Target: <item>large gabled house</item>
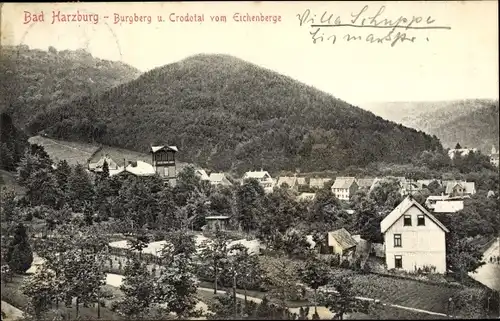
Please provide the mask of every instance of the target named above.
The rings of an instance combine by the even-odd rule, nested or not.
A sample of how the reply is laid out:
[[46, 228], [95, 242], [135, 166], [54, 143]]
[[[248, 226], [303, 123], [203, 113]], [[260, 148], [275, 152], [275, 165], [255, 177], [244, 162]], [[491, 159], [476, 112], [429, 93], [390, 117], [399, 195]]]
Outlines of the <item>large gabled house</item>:
[[243, 181], [247, 179], [256, 179], [263, 188], [266, 193], [270, 193], [273, 189], [275, 184], [275, 181], [267, 171], [260, 170], [262, 171], [250, 171], [245, 173], [243, 177]]
[[442, 223], [421, 205], [416, 201], [412, 197], [408, 196], [389, 214], [380, 223], [381, 231], [384, 236], [384, 246], [387, 269], [400, 269], [410, 272], [414, 272], [420, 269], [428, 268], [432, 271], [439, 273], [446, 273], [446, 235], [449, 231]]
[[332, 193], [340, 200], [349, 201], [351, 197], [355, 194], [359, 187], [354, 177], [337, 177], [334, 183], [331, 188]]

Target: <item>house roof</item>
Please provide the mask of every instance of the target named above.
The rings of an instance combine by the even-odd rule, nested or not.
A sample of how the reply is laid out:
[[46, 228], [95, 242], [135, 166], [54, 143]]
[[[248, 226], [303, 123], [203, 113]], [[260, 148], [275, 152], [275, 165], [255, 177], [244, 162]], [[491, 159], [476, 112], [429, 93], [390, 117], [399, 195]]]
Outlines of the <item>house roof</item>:
[[309, 200], [313, 200], [315, 198], [316, 194], [314, 193], [301, 193], [301, 194], [297, 196], [297, 200], [300, 201]]
[[229, 219], [229, 216], [224, 216], [220, 215], [222, 216], [207, 216], [206, 215], [205, 220], [224, 220]]
[[124, 169], [123, 167], [119, 167], [118, 169], [110, 171], [110, 176], [113, 176], [119, 174], [123, 172], [127, 172], [137, 176], [153, 176], [157, 173], [156, 172], [154, 168], [151, 164], [141, 161], [137, 161], [130, 164]]
[[352, 187], [350, 186], [356, 182], [356, 179], [353, 177], [337, 177], [332, 187], [333, 188], [346, 189]]
[[331, 232], [328, 233], [331, 238], [332, 238], [338, 243], [342, 250], [346, 250], [356, 246], [357, 242], [345, 228], [342, 228], [335, 231]]
[[423, 188], [428, 186], [429, 185], [433, 182], [436, 181], [440, 186], [441, 184], [440, 180], [436, 179], [428, 179], [426, 180], [417, 180], [416, 183], [419, 187], [419, 188]]
[[455, 186], [459, 185], [463, 187], [468, 194], [474, 194], [475, 190], [475, 184], [474, 182], [458, 181], [448, 181], [446, 184], [446, 188], [445, 193], [450, 195], [455, 187]]
[[427, 200], [435, 200], [437, 201], [446, 200], [450, 197], [447, 195], [430, 195], [432, 196], [428, 196]]
[[309, 186], [312, 187], [316, 187], [323, 188], [325, 184], [331, 181], [333, 179], [327, 178], [310, 178]]
[[450, 231], [438, 220], [421, 205], [411, 197], [406, 197], [397, 207], [382, 220], [380, 224], [381, 228], [381, 233], [385, 233], [393, 224], [413, 206], [417, 207], [422, 213], [430, 219], [441, 228], [445, 233]]
[[209, 181], [212, 183], [223, 183], [227, 185], [232, 185], [231, 181], [229, 181], [225, 175], [225, 173], [211, 173], [209, 177]]
[[249, 171], [244, 174], [244, 178], [265, 178], [267, 174], [268, 179], [269, 178], [271, 178], [271, 177], [267, 171]]
[[285, 177], [279, 177], [278, 180], [277, 184], [280, 188], [282, 184], [286, 183], [290, 188], [295, 186], [297, 183], [297, 177], [289, 177], [283, 176]]
[[471, 149], [467, 148], [464, 148], [460, 149], [451, 149], [448, 151], [448, 155], [452, 160], [458, 152], [461, 156], [465, 156], [469, 154], [472, 150], [472, 152], [477, 152], [477, 149], [475, 148]]
[[172, 150], [170, 151], [178, 152], [178, 148], [175, 146], [169, 146], [161, 145], [159, 146], [151, 146], [151, 152], [154, 153], [155, 153], [163, 149], [166, 150]]
[[225, 174], [223, 173], [211, 173], [209, 177], [209, 180], [214, 182], [218, 182], [222, 181], [225, 177]]
[[102, 170], [105, 160], [108, 165], [108, 169], [112, 170], [113, 169], [118, 169], [118, 167], [117, 163], [112, 160], [109, 156], [105, 155], [100, 158], [98, 162], [89, 164], [89, 169], [92, 170], [99, 171], [97, 170]]
[[208, 180], [209, 178], [209, 177], [205, 170], [201, 169], [197, 169], [196, 171], [195, 169], [195, 173], [199, 176], [201, 180]]
[[434, 208], [434, 212], [439, 213], [454, 213], [463, 209], [464, 207], [464, 202], [461, 200], [456, 200], [452, 201], [446, 200], [448, 201], [437, 201]]
[[360, 178], [362, 179], [357, 179], [357, 183], [360, 188], [367, 188], [371, 187], [373, 183], [375, 180], [375, 178]]

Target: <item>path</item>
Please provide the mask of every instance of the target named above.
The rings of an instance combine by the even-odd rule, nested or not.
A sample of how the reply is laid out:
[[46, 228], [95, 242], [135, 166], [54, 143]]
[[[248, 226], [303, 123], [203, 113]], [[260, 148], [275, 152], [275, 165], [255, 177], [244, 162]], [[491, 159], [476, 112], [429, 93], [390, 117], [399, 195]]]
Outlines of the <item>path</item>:
[[496, 263], [490, 263], [489, 258], [493, 256], [500, 256], [500, 245], [498, 239], [484, 252], [483, 257], [486, 263], [482, 266], [476, 270], [476, 273], [469, 273], [469, 276], [486, 286], [496, 291], [500, 291], [500, 264]]
[[4, 301], [1, 301], [1, 311], [5, 313], [7, 317], [2, 319], [2, 320], [9, 321], [15, 320], [23, 318], [23, 311], [15, 307]]

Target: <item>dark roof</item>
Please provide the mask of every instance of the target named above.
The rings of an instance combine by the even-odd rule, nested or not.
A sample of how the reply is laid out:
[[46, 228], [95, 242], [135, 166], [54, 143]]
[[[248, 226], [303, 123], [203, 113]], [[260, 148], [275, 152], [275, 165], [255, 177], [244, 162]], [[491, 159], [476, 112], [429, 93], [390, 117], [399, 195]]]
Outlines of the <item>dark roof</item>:
[[341, 228], [341, 229], [331, 232], [329, 232], [330, 236], [334, 239], [335, 239], [342, 249], [342, 250], [346, 250], [351, 248], [357, 246], [357, 242], [345, 228]]

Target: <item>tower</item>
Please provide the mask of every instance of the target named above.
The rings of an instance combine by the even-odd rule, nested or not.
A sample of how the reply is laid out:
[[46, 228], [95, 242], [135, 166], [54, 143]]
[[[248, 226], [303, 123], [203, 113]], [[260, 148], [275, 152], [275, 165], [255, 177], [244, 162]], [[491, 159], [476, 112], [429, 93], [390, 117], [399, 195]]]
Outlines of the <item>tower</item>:
[[168, 181], [171, 185], [175, 185], [176, 178], [176, 174], [175, 153], [179, 150], [174, 146], [151, 146], [152, 164], [154, 168], [156, 173], [161, 177]]

